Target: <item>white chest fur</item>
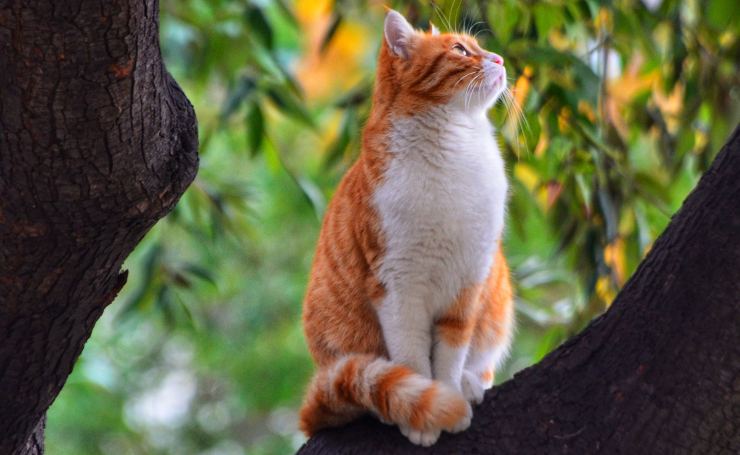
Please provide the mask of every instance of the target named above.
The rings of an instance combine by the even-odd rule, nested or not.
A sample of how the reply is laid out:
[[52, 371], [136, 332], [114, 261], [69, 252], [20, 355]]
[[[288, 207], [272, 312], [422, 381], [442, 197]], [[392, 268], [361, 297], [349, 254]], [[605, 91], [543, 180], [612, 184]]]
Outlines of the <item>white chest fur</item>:
[[430, 112], [393, 120], [390, 135], [390, 159], [382, 182], [376, 190], [374, 200], [384, 234], [386, 250], [380, 268], [380, 278], [391, 295], [414, 297], [417, 312], [421, 306], [431, 318], [440, 314], [452, 303], [463, 288], [481, 282], [486, 278], [504, 223], [507, 184], [502, 160], [489, 122], [483, 113], [478, 116], [462, 115], [440, 108]]

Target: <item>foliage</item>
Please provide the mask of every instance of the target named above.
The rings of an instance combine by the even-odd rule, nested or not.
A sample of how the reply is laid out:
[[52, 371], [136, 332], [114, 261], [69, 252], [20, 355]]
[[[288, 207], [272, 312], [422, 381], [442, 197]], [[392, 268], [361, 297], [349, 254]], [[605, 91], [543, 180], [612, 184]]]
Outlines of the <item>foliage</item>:
[[[162, 0], [162, 45], [170, 70], [193, 102], [199, 118], [202, 162], [199, 175], [172, 215], [155, 227], [128, 261], [130, 280], [119, 300], [105, 313], [66, 387], [51, 410], [47, 432], [49, 454], [142, 453], [260, 454], [289, 453], [300, 443], [294, 413], [312, 368], [300, 329], [300, 304], [323, 209], [337, 182], [358, 151], [361, 126], [368, 113], [374, 62], [381, 36], [383, 9], [374, 2], [352, 1]], [[517, 283], [519, 331], [511, 361], [498, 380], [536, 361], [606, 307], [678, 207], [740, 117], [738, 66], [740, 51], [737, 9], [731, 0], [614, 2], [559, 0], [540, 2], [451, 0], [434, 5], [425, 1], [391, 2], [417, 25], [425, 28], [430, 19], [443, 30], [458, 26], [477, 34], [484, 46], [505, 56], [515, 106], [497, 106], [490, 115], [499, 132], [512, 183], [506, 247]]]

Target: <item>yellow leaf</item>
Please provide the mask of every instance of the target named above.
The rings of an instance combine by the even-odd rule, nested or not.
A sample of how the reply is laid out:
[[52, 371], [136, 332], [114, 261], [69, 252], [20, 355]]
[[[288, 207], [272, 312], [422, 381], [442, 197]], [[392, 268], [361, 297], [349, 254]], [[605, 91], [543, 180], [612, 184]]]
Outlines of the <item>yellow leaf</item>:
[[613, 27], [612, 15], [610, 10], [606, 7], [601, 7], [595, 20], [594, 25], [598, 29], [603, 27], [606, 31], [611, 31]]
[[563, 133], [567, 133], [570, 129], [570, 121], [572, 114], [572, 112], [569, 107], [565, 106], [561, 108], [557, 118], [559, 130]]
[[625, 242], [621, 237], [617, 237], [606, 246], [604, 250], [604, 261], [610, 268], [617, 284], [620, 286], [624, 283], [625, 279], [626, 270], [625, 261], [626, 263], [625, 254]]
[[540, 136], [534, 152], [535, 156], [542, 157], [545, 151], [549, 146], [550, 143], [548, 134], [543, 130]]
[[533, 192], [535, 191], [539, 184], [539, 177], [536, 171], [530, 166], [524, 163], [515, 163], [514, 170], [514, 176], [526, 187], [528, 191]]
[[585, 116], [592, 122], [596, 122], [596, 116], [592, 107], [587, 101], [581, 99], [578, 103], [578, 111]]
[[[322, 50], [322, 44], [331, 24], [331, 1], [323, 0], [315, 2], [299, 0], [296, 5], [296, 14], [301, 25], [304, 38], [304, 49], [303, 54], [297, 66], [296, 75], [309, 100], [325, 97], [344, 92], [359, 82], [366, 70], [362, 66], [368, 54], [374, 52], [376, 47], [371, 44], [369, 31], [366, 26], [346, 18], [341, 24], [326, 49]], [[376, 39], [381, 40], [380, 36], [373, 35]]]
[[611, 279], [607, 276], [602, 276], [597, 279], [595, 289], [596, 295], [604, 302], [607, 307], [609, 307], [613, 301], [616, 295], [616, 293], [611, 284]]
[[683, 109], [684, 89], [684, 85], [680, 82], [676, 83], [671, 93], [667, 94], [663, 91], [660, 83], [656, 79], [653, 89], [653, 99], [661, 111], [666, 122], [668, 129], [671, 133], [676, 133], [679, 123], [679, 117]]

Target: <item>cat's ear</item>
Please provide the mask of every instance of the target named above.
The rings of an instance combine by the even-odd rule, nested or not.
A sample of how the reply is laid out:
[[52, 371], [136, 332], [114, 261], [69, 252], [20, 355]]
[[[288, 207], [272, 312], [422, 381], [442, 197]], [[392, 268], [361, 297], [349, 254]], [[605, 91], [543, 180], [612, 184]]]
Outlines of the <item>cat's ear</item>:
[[429, 25], [429, 33], [434, 36], [436, 36], [440, 34], [440, 31], [430, 20]]
[[384, 35], [389, 48], [396, 55], [405, 58], [409, 58], [409, 46], [414, 32], [413, 28], [400, 13], [394, 10], [390, 10], [386, 16], [384, 26]]

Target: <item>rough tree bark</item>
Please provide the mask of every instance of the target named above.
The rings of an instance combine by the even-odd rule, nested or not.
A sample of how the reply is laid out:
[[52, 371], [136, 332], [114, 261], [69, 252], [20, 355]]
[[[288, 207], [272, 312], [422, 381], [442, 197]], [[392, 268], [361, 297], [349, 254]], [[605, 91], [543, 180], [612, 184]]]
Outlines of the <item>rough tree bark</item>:
[[532, 368], [519, 372], [513, 379], [489, 391], [483, 404], [476, 408], [471, 429], [458, 435], [445, 434], [430, 450], [413, 446], [395, 429], [368, 418], [337, 429], [322, 432], [307, 442], [298, 454], [555, 454], [740, 454], [740, 126], [711, 166], [607, 312]]
[[96, 321], [126, 281], [126, 273], [120, 273], [122, 262], [153, 224], [172, 208], [197, 172], [197, 128], [192, 106], [163, 66], [158, 41], [158, 0], [0, 0], [0, 454], [42, 454], [45, 412], [60, 391]]

